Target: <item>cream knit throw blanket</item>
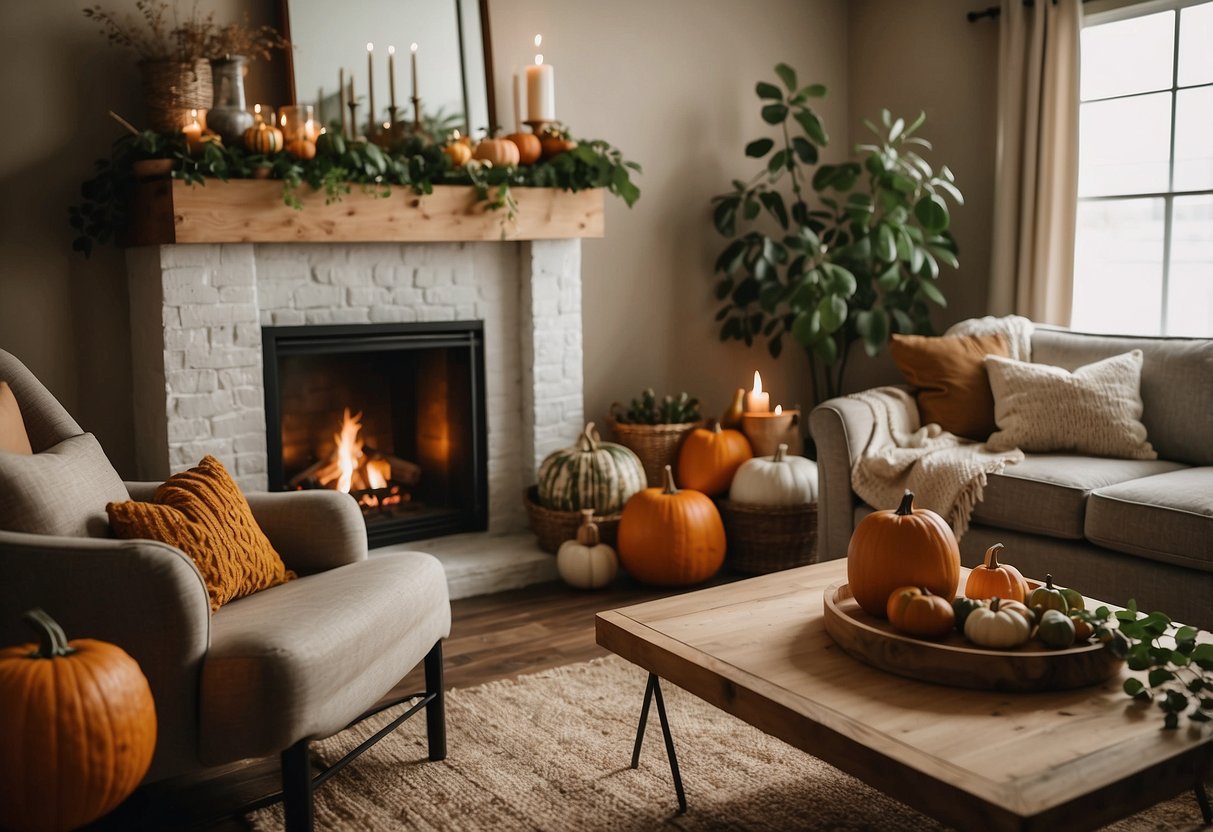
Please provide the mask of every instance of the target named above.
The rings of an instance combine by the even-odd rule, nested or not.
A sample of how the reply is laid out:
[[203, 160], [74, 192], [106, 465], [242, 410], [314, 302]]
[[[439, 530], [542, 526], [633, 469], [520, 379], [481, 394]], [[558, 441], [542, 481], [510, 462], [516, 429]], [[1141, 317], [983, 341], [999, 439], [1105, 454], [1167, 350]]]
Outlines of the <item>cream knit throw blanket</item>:
[[989, 473], [1002, 473], [1006, 465], [1023, 460], [1023, 452], [1017, 449], [1001, 452], [988, 451], [984, 444], [973, 442], [944, 431], [935, 423], [921, 426], [916, 402], [910, 394], [897, 387], [882, 387], [853, 394], [849, 397], [867, 405], [872, 413], [874, 427], [872, 436], [852, 469], [852, 489], [871, 507], [892, 509], [896, 507], [907, 489], [915, 494], [915, 507], [932, 509], [945, 518], [959, 539], [967, 530], [972, 512], [982, 497]]

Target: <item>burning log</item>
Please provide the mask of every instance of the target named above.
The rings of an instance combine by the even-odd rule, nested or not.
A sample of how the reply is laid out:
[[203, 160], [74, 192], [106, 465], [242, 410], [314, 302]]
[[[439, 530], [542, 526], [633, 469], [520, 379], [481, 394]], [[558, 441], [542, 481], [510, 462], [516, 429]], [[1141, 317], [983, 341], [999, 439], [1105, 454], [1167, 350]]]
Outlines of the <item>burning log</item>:
[[350, 410], [345, 408], [340, 432], [334, 435], [336, 450], [326, 459], [318, 461], [288, 480], [288, 487], [295, 490], [313, 484], [349, 493], [353, 491], [375, 491], [388, 488], [390, 481], [412, 487], [421, 479], [421, 466], [390, 454], [383, 454], [365, 445], [359, 437], [362, 413], [351, 416]]

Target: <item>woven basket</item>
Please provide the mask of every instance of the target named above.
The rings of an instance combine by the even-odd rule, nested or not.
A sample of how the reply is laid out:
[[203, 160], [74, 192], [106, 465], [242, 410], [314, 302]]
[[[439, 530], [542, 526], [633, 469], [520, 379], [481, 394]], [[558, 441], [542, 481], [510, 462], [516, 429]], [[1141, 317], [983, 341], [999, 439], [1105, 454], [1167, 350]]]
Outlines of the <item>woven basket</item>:
[[139, 64], [142, 82], [142, 89], [148, 128], [163, 133], [176, 133], [185, 125], [191, 109], [206, 110], [213, 105], [213, 84], [210, 64], [204, 58], [191, 62], [164, 60], [144, 61]]
[[[531, 486], [524, 491], [524, 500], [530, 520], [530, 525], [537, 537], [540, 548], [555, 555], [563, 542], [574, 539], [581, 522], [581, 512], [569, 512], [552, 510], [540, 505], [537, 486]], [[621, 512], [611, 515], [594, 517], [593, 521], [599, 528], [600, 541], [615, 548]]]
[[748, 574], [765, 574], [811, 563], [815, 560], [817, 544], [817, 503], [785, 506], [738, 503], [728, 499], [720, 499], [717, 504], [724, 524], [728, 546], [726, 564], [736, 571]]
[[685, 423], [652, 425], [621, 423], [615, 417], [615, 409], [619, 407], [617, 403], [612, 406], [607, 422], [618, 443], [632, 450], [641, 460], [649, 487], [661, 487], [663, 483], [663, 469], [667, 464], [676, 467], [679, 449], [684, 438], [692, 430], [703, 425], [703, 420]]

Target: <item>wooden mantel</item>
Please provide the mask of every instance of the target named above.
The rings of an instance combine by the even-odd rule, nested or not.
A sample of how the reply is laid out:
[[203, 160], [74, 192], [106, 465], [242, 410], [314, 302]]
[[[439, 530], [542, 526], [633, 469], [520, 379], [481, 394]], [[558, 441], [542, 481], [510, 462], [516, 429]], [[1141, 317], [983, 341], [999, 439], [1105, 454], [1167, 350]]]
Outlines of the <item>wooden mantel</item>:
[[557, 189], [516, 187], [511, 190], [518, 205], [517, 218], [508, 222], [504, 210], [487, 211], [471, 186], [435, 186], [432, 194], [420, 196], [407, 187], [392, 186], [388, 198], [367, 193], [355, 183], [341, 201], [326, 205], [324, 195], [303, 184], [298, 190], [304, 208], [296, 210], [283, 203], [283, 182], [272, 180], [208, 180], [205, 185], [189, 185], [177, 180], [159, 180], [141, 184], [132, 208], [132, 221], [126, 245], [147, 245], [192, 243], [305, 242], [430, 242], [600, 238], [604, 236], [604, 195], [601, 189], [572, 192]]

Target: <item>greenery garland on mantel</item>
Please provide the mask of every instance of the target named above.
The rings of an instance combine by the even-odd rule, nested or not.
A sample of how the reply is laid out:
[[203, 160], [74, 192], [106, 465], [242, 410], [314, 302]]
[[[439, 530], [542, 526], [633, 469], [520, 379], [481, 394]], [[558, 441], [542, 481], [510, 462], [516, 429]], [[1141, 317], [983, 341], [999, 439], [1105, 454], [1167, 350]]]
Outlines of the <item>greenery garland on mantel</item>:
[[114, 142], [110, 157], [96, 160], [94, 175], [81, 185], [82, 202], [69, 208], [69, 223], [77, 235], [71, 247], [89, 256], [95, 244], [121, 239], [129, 221], [129, 208], [136, 182], [134, 163], [158, 158], [172, 161], [171, 177], [193, 185], [204, 185], [207, 179], [273, 179], [283, 182], [283, 203], [300, 211], [304, 207], [298, 191], [305, 185], [325, 194], [326, 204], [341, 200], [356, 185], [372, 196], [391, 197], [391, 185], [408, 186], [417, 194], [431, 194], [435, 185], [471, 185], [490, 210], [503, 210], [503, 226], [515, 218], [517, 207], [510, 190], [515, 187], [557, 188], [570, 191], [604, 188], [632, 207], [641, 194], [631, 179], [631, 171], [642, 172], [638, 164], [624, 159], [620, 151], [604, 140], [578, 140], [574, 148], [532, 165], [496, 166], [475, 159], [457, 167], [438, 143], [424, 136], [410, 136], [387, 150], [367, 141], [349, 141], [337, 134], [321, 134], [314, 159], [298, 159], [284, 152], [264, 154], [204, 141], [191, 153], [184, 135], [146, 131], [127, 133]]

